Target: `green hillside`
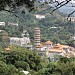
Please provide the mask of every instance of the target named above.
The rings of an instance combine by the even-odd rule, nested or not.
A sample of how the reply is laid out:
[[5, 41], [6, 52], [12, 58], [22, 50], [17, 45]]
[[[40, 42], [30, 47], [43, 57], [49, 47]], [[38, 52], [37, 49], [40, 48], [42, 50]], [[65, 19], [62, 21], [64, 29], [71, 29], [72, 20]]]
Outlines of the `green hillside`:
[[10, 26], [0, 27], [1, 31], [2, 29], [5, 30], [7, 33], [8, 31], [9, 36], [16, 36], [21, 37], [21, 34], [24, 29], [28, 30], [29, 34], [30, 32], [30, 37], [33, 41], [34, 33], [33, 35], [34, 31], [34, 27], [37, 26], [39, 26], [41, 29], [41, 39], [42, 39], [41, 41], [43, 42], [47, 40], [51, 40], [56, 43], [60, 42], [59, 43], [67, 44], [70, 40], [71, 35], [75, 34], [74, 33], [74, 23], [70, 23], [67, 25], [68, 22], [66, 21], [64, 21], [64, 17], [63, 14], [62, 14], [58, 11], [57, 11], [52, 14], [50, 14], [51, 9], [48, 10], [40, 12], [38, 11], [34, 13], [37, 14], [45, 15], [46, 18], [44, 19], [39, 20], [35, 19], [34, 14], [32, 13], [25, 12], [27, 13], [21, 13], [20, 11], [15, 15], [19, 16], [17, 17], [13, 14], [8, 12], [2, 11], [0, 13], [0, 18], [1, 16], [0, 21], [2, 22], [6, 22], [7, 25], [7, 22], [18, 22], [19, 26], [18, 27], [16, 26]]

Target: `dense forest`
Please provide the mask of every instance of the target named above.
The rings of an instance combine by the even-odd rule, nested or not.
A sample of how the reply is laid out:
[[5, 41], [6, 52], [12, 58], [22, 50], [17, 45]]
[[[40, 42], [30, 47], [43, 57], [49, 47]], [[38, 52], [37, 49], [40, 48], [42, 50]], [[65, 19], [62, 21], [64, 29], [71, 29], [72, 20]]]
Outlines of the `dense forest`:
[[38, 56], [37, 52], [30, 50], [26, 49], [22, 47], [10, 45], [9, 48], [10, 46], [11, 51], [5, 51], [5, 49], [1, 47], [0, 48], [0, 75], [26, 75], [21, 71], [26, 70], [24, 71], [29, 71], [29, 75], [74, 75], [75, 73], [75, 58], [66, 58], [61, 56], [57, 56], [60, 57], [57, 59], [60, 59], [56, 62], [51, 62], [50, 59], [49, 59], [46, 57], [42, 57]]

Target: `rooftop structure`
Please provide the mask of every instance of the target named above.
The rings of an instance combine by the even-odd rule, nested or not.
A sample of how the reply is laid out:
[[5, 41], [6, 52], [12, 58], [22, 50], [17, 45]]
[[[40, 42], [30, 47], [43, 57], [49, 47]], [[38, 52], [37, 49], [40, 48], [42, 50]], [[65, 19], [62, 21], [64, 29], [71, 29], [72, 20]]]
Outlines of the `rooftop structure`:
[[49, 45], [54, 43], [51, 41], [47, 41], [46, 40], [45, 45]]
[[35, 47], [37, 48], [42, 48], [43, 46], [44, 45], [40, 44]]
[[8, 48], [5, 48], [5, 51], [10, 51], [12, 49]]
[[75, 56], [75, 51], [74, 53], [75, 49], [75, 48], [73, 48], [67, 45], [59, 44], [60, 43], [56, 44], [52, 44], [54, 43], [50, 41], [46, 41], [43, 45], [41, 44], [37, 46], [36, 45], [36, 49], [39, 55], [44, 56], [50, 57], [53, 62], [54, 60], [56, 55], [60, 55], [66, 57], [68, 57]]
[[34, 44], [35, 48], [36, 52], [37, 51], [39, 55], [43, 56], [52, 57], [50, 58], [54, 59], [54, 56], [59, 55], [66, 56], [66, 55], [69, 57], [71, 56], [69, 56], [68, 55], [71, 55], [69, 53], [71, 53], [72, 56], [73, 54], [75, 57], [74, 49], [71, 47], [67, 45], [60, 44], [58, 43], [59, 44], [54, 44], [53, 42], [49, 40], [42, 44], [40, 42], [41, 38], [40, 37], [40, 28], [38, 27], [36, 27], [34, 31], [34, 40], [35, 46]]

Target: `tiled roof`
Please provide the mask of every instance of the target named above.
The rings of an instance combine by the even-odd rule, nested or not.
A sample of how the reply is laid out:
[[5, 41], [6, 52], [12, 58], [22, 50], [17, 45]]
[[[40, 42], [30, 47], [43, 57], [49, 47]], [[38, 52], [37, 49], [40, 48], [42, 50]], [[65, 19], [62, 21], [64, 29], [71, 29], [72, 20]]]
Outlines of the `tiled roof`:
[[49, 44], [53, 44], [53, 42], [51, 41], [47, 41], [46, 40], [45, 45]]
[[12, 49], [8, 48], [5, 48], [6, 51], [10, 51]]
[[43, 46], [44, 45], [40, 44], [35, 47], [37, 48], [42, 48]]
[[69, 46], [67, 45], [60, 45], [64, 48], [69, 48]]
[[67, 45], [63, 45], [58, 43], [58, 44], [55, 45], [54, 48], [69, 48], [69, 46]]
[[60, 44], [56, 44], [55, 46], [54, 44], [54, 48], [58, 49], [62, 49], [62, 46]]
[[48, 51], [50, 52], [57, 52], [61, 53], [65, 50], [53, 48]]

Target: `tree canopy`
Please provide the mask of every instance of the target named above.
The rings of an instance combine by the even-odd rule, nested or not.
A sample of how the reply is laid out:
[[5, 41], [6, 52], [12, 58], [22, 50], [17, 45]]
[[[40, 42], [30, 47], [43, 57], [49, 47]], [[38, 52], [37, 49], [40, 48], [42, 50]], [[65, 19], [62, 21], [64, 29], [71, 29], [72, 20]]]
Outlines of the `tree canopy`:
[[34, 0], [0, 0], [0, 10], [2, 10], [6, 9], [6, 7], [11, 10], [24, 5], [26, 7], [30, 9], [34, 6]]

